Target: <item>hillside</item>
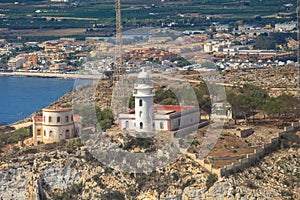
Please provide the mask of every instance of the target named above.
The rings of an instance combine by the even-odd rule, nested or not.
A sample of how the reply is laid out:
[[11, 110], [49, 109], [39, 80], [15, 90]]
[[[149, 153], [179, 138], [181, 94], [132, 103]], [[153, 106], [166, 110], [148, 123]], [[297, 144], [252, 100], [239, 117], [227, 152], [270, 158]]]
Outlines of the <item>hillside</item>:
[[243, 172], [221, 179], [215, 183], [206, 171], [196, 162], [187, 156], [181, 156], [174, 162], [154, 172], [147, 174], [136, 174], [119, 171], [106, 167], [92, 157], [78, 139], [70, 140], [66, 143], [62, 142], [55, 144], [51, 144], [28, 148], [17, 152], [15, 151], [7, 154], [1, 158], [0, 169], [0, 193], [2, 198], [7, 199], [20, 199], [41, 197], [51, 199], [146, 199], [158, 199], [158, 195], [165, 197], [185, 196], [191, 199], [270, 199], [271, 197], [277, 199], [299, 199], [299, 136], [297, 141], [295, 137], [282, 144], [282, 146], [280, 150], [269, 155], [256, 165], [247, 169]]

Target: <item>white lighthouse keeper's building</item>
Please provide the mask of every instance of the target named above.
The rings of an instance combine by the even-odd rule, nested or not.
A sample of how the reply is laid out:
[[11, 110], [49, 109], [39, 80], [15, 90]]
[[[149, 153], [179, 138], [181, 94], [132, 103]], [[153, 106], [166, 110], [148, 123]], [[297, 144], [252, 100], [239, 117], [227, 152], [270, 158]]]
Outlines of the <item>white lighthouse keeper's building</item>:
[[168, 105], [154, 105], [153, 98], [156, 95], [152, 92], [153, 87], [150, 81], [148, 73], [144, 71], [138, 74], [138, 79], [134, 86], [135, 108], [131, 110], [119, 114], [119, 126], [120, 130], [124, 130], [124, 129], [137, 131], [138, 132], [144, 132], [148, 133], [158, 131], [172, 131], [191, 126], [199, 123], [200, 119], [200, 113], [198, 108], [194, 106]]
[[149, 79], [149, 75], [148, 73], [143, 71], [144, 72], [139, 73], [138, 76], [138, 81], [135, 85], [134, 88], [135, 90], [133, 95], [135, 98], [135, 117], [136, 131], [139, 132], [153, 132], [153, 127], [154, 107], [153, 98], [155, 94], [152, 91], [153, 87]]

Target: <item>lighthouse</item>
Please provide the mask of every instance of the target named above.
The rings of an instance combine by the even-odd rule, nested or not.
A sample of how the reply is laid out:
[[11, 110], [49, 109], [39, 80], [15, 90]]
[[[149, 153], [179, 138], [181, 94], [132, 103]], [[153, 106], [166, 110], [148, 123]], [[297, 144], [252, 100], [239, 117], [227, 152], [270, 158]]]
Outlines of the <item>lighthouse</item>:
[[153, 87], [149, 79], [149, 75], [147, 72], [143, 71], [138, 74], [138, 80], [134, 87], [135, 90], [133, 95], [135, 98], [135, 128], [137, 132], [147, 132], [145, 133], [153, 132], [154, 128], [153, 118], [154, 114], [153, 108], [154, 108], [153, 98], [155, 94], [152, 91]]
[[139, 136], [144, 136], [143, 132], [148, 137], [160, 131], [172, 131], [179, 130], [182, 128], [192, 127], [197, 127], [200, 119], [200, 115], [199, 108], [193, 105], [164, 105], [154, 104], [153, 99], [155, 95], [153, 92], [153, 86], [149, 78], [149, 73], [143, 71], [138, 74], [137, 79], [134, 85], [134, 90], [133, 94], [135, 101], [135, 108], [130, 110], [119, 113], [119, 130], [129, 130], [133, 133], [138, 133]]

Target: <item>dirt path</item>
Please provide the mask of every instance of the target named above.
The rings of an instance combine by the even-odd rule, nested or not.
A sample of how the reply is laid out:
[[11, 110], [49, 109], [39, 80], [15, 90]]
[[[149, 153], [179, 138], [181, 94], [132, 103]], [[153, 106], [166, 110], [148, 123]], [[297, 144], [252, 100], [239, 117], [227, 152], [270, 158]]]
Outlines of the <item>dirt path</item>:
[[31, 124], [32, 126], [32, 122], [26, 122], [17, 124], [10, 125], [13, 127], [17, 130], [17, 129], [29, 127]]

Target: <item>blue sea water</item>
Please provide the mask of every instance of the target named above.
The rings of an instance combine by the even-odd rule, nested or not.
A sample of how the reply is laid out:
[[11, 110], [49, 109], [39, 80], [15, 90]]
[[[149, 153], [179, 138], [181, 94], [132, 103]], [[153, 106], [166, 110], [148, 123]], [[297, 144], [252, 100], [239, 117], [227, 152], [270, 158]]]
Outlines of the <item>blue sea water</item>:
[[74, 81], [75, 80], [69, 79], [47, 78], [31, 77], [5, 76], [0, 76], [0, 124], [7, 123], [12, 123], [19, 120], [48, 105], [56, 100], [65, 94], [73, 89]]

